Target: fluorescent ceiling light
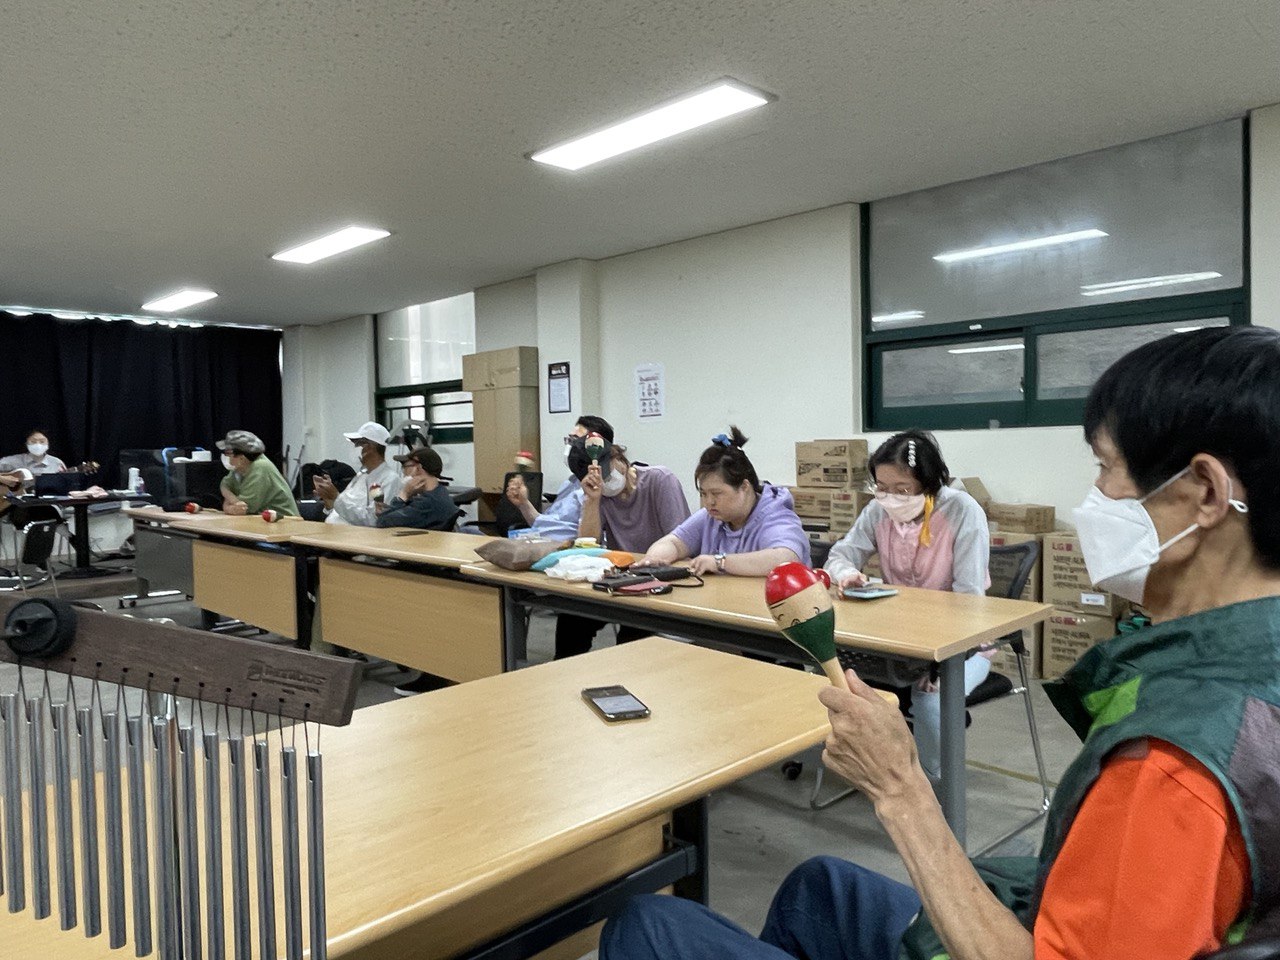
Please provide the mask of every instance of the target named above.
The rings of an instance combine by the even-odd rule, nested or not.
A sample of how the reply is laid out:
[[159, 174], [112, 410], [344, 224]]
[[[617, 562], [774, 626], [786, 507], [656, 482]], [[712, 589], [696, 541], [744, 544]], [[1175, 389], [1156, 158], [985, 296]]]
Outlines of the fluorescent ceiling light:
[[33, 311], [11, 308], [7, 308], [6, 311], [12, 315], [18, 317], [24, 317], [33, 315]]
[[1186, 327], [1182, 327], [1174, 328], [1173, 332], [1179, 334], [1192, 332], [1204, 329], [1204, 326], [1190, 326]]
[[273, 260], [309, 264], [386, 237], [391, 234], [385, 230], [352, 225], [336, 232], [272, 255]]
[[1081, 286], [1081, 296], [1096, 296], [1171, 285], [1196, 282], [1221, 278], [1221, 273], [1214, 271], [1199, 272], [1141, 278], [1086, 285]]
[[1104, 231], [1092, 228], [1057, 235], [1035, 238], [997, 245], [949, 252], [933, 256], [936, 261], [949, 263], [1002, 254], [1099, 238], [1109, 236]]
[[909, 310], [899, 312], [875, 316], [872, 317], [872, 323], [885, 323], [901, 321], [919, 320], [924, 318], [924, 311], [920, 310]]
[[141, 309], [156, 312], [170, 312], [182, 309], [214, 298], [218, 295], [212, 291], [186, 288], [144, 304]]
[[950, 354], [968, 354], [1024, 350], [1026, 345], [1019, 343], [1015, 344], [1003, 344], [950, 349], [946, 352]]
[[732, 115], [767, 104], [771, 99], [766, 95], [736, 83], [726, 81], [652, 110], [637, 115], [595, 132], [531, 154], [531, 160], [575, 171], [592, 164]]

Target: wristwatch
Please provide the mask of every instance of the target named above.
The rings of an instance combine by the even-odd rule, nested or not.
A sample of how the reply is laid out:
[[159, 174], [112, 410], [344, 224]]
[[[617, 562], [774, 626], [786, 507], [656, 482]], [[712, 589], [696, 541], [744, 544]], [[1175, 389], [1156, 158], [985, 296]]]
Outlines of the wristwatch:
[[713, 559], [715, 560], [717, 570], [720, 572], [724, 572], [724, 566], [726, 558], [726, 554], [722, 552], [714, 555]]

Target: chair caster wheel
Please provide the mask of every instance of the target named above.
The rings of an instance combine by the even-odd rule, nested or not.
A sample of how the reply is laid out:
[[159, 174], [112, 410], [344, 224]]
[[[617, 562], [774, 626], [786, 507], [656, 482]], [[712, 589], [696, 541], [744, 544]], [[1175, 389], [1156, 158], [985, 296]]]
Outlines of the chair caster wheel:
[[784, 763], [781, 769], [783, 774], [787, 780], [794, 781], [798, 779], [804, 766], [801, 762], [792, 760]]

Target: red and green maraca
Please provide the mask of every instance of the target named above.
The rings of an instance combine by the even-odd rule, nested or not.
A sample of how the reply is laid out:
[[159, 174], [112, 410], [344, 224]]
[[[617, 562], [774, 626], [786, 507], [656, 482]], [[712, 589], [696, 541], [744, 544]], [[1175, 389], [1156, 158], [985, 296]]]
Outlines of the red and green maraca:
[[609, 446], [605, 438], [599, 433], [591, 432], [584, 438], [584, 449], [587, 456], [593, 464], [598, 464], [604, 460]]
[[828, 591], [831, 582], [825, 571], [815, 571], [798, 562], [789, 562], [775, 567], [765, 579], [765, 598], [771, 614], [786, 638], [807, 652], [819, 663], [834, 686], [848, 689], [848, 684], [838, 661], [834, 636], [835, 619], [832, 601]]

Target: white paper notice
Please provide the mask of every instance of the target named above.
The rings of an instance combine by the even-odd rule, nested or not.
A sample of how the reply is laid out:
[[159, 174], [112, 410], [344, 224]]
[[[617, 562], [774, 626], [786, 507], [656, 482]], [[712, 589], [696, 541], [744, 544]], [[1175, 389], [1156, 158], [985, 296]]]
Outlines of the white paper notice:
[[638, 365], [635, 369], [637, 416], [641, 419], [655, 419], [664, 417], [665, 377], [663, 364], [657, 363]]

